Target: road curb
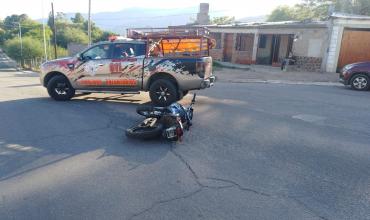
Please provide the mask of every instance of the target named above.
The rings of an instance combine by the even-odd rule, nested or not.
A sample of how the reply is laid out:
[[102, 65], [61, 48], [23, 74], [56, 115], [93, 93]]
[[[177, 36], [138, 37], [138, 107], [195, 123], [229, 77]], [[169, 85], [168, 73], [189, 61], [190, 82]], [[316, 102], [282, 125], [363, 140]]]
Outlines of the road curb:
[[[223, 82], [236, 83], [256, 83], [275, 84], [279, 84], [298, 85], [308, 85], [327, 86], [342, 86], [344, 85], [338, 82], [317, 82], [299, 81], [280, 80], [256, 80], [252, 79], [250, 80], [228, 80]], [[218, 82], [222, 82], [221, 80]]]

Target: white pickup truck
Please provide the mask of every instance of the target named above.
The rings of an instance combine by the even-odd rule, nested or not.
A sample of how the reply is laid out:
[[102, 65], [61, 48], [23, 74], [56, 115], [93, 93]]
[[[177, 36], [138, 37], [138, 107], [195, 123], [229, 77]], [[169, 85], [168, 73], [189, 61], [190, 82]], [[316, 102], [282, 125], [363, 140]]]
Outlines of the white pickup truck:
[[173, 34], [169, 32], [149, 32], [136, 31], [129, 34], [134, 38], [121, 40], [114, 40], [98, 43], [83, 51], [74, 57], [59, 59], [46, 62], [41, 65], [41, 73], [40, 77], [42, 85], [47, 88], [49, 95], [56, 100], [69, 100], [74, 96], [76, 91], [88, 93], [98, 92], [111, 93], [138, 93], [142, 91], [149, 91], [150, 98], [155, 105], [166, 106], [182, 98], [190, 90], [204, 89], [213, 85], [215, 78], [212, 73], [212, 59], [209, 55], [209, 49], [214, 44], [212, 39], [198, 32], [184, 32]]

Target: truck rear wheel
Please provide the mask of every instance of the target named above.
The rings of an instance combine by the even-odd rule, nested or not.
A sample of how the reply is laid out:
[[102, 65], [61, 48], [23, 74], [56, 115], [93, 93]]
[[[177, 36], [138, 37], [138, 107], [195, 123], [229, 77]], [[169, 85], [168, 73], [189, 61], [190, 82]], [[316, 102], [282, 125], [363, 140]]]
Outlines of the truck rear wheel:
[[64, 76], [58, 75], [50, 79], [50, 80], [47, 85], [47, 90], [50, 96], [51, 97], [56, 100], [59, 101], [65, 101], [69, 100], [75, 95], [75, 91], [72, 87], [69, 82]]
[[150, 97], [155, 106], [167, 106], [177, 101], [178, 99], [178, 94], [176, 86], [174, 82], [170, 80], [166, 79], [157, 79], [150, 85], [149, 92]]

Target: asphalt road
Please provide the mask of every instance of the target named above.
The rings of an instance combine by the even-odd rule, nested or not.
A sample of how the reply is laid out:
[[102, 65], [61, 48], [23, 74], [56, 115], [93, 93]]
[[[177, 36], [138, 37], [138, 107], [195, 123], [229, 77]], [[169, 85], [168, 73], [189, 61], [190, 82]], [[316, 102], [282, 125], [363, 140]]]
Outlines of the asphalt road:
[[[320, 86], [252, 83], [219, 83], [213, 88], [199, 92], [195, 110], [194, 126], [181, 143], [170, 143], [162, 141], [136, 141], [127, 139], [124, 135], [124, 129], [142, 119], [135, 112], [136, 106], [148, 101], [147, 94], [135, 95], [109, 95], [95, 94], [77, 97], [68, 102], [57, 102], [50, 99], [34, 74], [1, 70], [0, 75], [0, 219], [210, 219], [370, 219], [370, 92], [357, 92], [338, 86]], [[189, 94], [183, 102], [188, 103], [190, 98]]]

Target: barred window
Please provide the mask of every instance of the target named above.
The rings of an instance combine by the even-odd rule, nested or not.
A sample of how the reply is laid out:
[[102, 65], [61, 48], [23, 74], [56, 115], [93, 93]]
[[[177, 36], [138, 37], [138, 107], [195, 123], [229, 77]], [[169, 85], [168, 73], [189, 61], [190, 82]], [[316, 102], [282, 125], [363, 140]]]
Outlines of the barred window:
[[259, 42], [259, 48], [266, 48], [267, 38], [267, 36], [265, 35], [260, 35]]
[[236, 38], [236, 42], [235, 49], [238, 51], [248, 51], [249, 48], [253, 48], [253, 43], [254, 35], [252, 34], [237, 34]]

